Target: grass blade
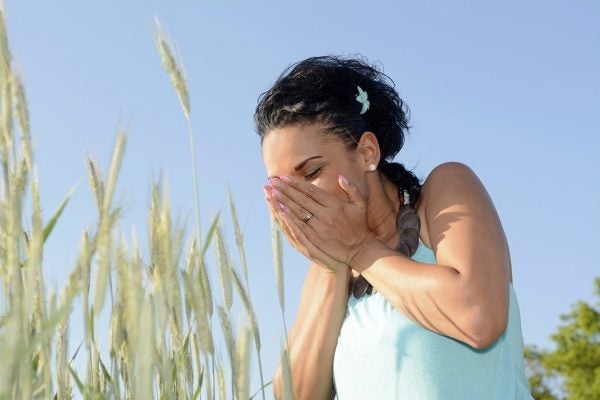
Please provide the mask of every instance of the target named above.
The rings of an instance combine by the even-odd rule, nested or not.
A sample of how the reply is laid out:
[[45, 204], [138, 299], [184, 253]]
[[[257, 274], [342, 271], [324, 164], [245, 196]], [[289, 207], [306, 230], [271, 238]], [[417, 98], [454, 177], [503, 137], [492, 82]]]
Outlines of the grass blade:
[[74, 193], [76, 189], [79, 184], [77, 184], [71, 189], [65, 197], [60, 204], [58, 208], [49, 220], [44, 228], [43, 233], [43, 241], [45, 242], [51, 233], [60, 217], [67, 205]]
[[281, 234], [277, 225], [275, 221], [271, 218], [272, 251], [273, 253], [273, 259], [274, 271], [279, 302], [282, 314], [284, 314], [285, 306], [285, 301], [284, 278], [282, 255], [281, 238]]
[[204, 256], [210, 245], [215, 232], [218, 226], [220, 214], [220, 211], [213, 219], [207, 233], [206, 241], [205, 242], [202, 251], [202, 255]]

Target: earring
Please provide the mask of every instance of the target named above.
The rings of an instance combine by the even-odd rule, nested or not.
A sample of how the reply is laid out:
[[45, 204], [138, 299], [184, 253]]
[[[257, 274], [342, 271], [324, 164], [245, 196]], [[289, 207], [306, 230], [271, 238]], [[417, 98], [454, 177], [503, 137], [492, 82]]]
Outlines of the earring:
[[373, 172], [374, 171], [376, 170], [376, 165], [372, 163], [369, 166], [369, 171]]

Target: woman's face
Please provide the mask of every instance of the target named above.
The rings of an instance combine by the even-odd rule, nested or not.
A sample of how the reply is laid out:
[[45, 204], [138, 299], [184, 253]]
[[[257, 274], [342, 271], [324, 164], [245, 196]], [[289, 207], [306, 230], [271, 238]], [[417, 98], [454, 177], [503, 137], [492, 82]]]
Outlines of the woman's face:
[[325, 127], [320, 124], [297, 124], [271, 130], [263, 139], [262, 150], [263, 159], [269, 178], [278, 177], [288, 175], [302, 178], [323, 190], [341, 199], [347, 200], [346, 194], [339, 185], [338, 180], [339, 175], [343, 175], [351, 182], [356, 185], [365, 197], [366, 191], [364, 177], [364, 171], [357, 159], [356, 151], [348, 150], [346, 146], [338, 136], [327, 132]]

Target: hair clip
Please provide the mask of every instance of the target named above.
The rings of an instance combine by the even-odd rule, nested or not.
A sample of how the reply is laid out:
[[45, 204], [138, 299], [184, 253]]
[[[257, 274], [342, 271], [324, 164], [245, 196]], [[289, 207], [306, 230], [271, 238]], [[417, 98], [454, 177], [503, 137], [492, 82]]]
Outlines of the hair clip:
[[368, 100], [368, 96], [367, 92], [363, 90], [360, 86], [357, 86], [358, 91], [358, 95], [356, 96], [356, 100], [363, 105], [360, 113], [361, 115], [365, 113], [369, 108], [370, 104], [370, 101]]

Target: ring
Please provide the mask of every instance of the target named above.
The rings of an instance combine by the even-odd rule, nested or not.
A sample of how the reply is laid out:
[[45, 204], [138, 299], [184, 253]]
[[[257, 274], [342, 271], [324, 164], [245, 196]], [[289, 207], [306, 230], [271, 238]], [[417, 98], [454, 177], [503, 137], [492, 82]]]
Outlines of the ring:
[[306, 215], [302, 218], [302, 221], [308, 224], [314, 215], [310, 212], [308, 211]]

